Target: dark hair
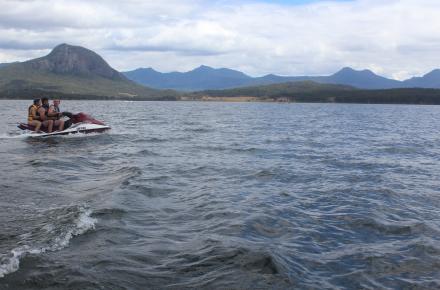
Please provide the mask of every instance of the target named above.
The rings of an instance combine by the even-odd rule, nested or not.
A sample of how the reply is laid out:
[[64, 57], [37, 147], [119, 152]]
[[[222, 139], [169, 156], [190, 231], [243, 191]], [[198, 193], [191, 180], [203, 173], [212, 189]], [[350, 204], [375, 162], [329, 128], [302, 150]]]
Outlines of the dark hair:
[[40, 99], [34, 99], [33, 102], [34, 105], [37, 105], [40, 101]]
[[48, 102], [48, 98], [46, 97], [42, 98], [41, 100], [43, 103]]

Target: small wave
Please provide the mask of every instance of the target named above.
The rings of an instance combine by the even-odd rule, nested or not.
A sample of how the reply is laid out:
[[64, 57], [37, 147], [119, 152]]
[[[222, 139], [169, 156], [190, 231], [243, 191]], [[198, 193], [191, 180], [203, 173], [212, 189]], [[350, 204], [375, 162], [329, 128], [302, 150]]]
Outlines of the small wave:
[[137, 192], [143, 195], [151, 198], [158, 197], [163, 197], [174, 191], [171, 189], [163, 188], [146, 186], [141, 184], [133, 184], [128, 186], [129, 189]]
[[255, 271], [262, 274], [278, 274], [280, 271], [274, 259], [270, 254], [264, 253], [257, 256], [250, 256], [248, 261], [242, 265], [243, 267], [244, 268], [251, 271]]
[[260, 152], [262, 153], [266, 151], [265, 149], [253, 147], [248, 147], [246, 148], [232, 148], [231, 151], [240, 152], [244, 152], [253, 153]]
[[259, 171], [254, 174], [255, 177], [263, 177], [261, 178], [268, 177], [272, 177], [276, 175], [276, 173], [271, 170], [268, 170], [264, 169]]
[[222, 151], [234, 153], [247, 153], [251, 154], [256, 153], [263, 153], [267, 150], [265, 149], [253, 147], [246, 147], [242, 148], [238, 147], [222, 146], [215, 146], [209, 145], [211, 146], [197, 146], [196, 148], [201, 150], [216, 151], [222, 152]]
[[226, 151], [230, 150], [229, 148], [222, 146], [196, 146], [196, 149], [202, 150], [215, 151]]
[[127, 213], [124, 209], [118, 208], [101, 208], [103, 209], [96, 210], [91, 216], [93, 217], [104, 216], [119, 217], [124, 215]]
[[185, 128], [184, 131], [189, 132], [202, 133], [206, 133], [214, 131], [213, 129], [205, 128]]
[[371, 218], [367, 218], [363, 217], [363, 218], [352, 219], [349, 223], [352, 228], [359, 230], [359, 228], [364, 229], [370, 230], [379, 234], [394, 235], [408, 235], [426, 232], [427, 228], [425, 224], [421, 222], [392, 222], [380, 221], [377, 219]]
[[158, 156], [160, 155], [152, 151], [146, 149], [142, 149], [144, 150], [141, 150], [135, 153], [132, 153], [131, 156]]
[[107, 132], [97, 133], [99, 132], [91, 133], [78, 133], [74, 134], [62, 135], [47, 136], [43, 137], [27, 132], [26, 132], [16, 134], [8, 133], [0, 134], [0, 139], [28, 139], [26, 138], [38, 139], [42, 138], [47, 139], [68, 139], [90, 137], [100, 136], [104, 134], [107, 134]]
[[72, 227], [68, 229], [63, 233], [53, 239], [48, 246], [41, 246], [23, 245], [15, 248], [7, 255], [0, 258], [0, 278], [2, 278], [6, 275], [16, 271], [19, 269], [20, 260], [29, 254], [40, 254], [49, 251], [56, 251], [64, 248], [68, 246], [71, 239], [75, 236], [81, 235], [89, 230], [94, 229], [97, 221], [96, 219], [91, 217], [92, 211], [90, 210], [81, 209], [81, 212], [74, 222]]
[[129, 179], [143, 175], [142, 174], [142, 169], [136, 166], [126, 166], [115, 170], [114, 172], [115, 174], [115, 178]]
[[[164, 271], [176, 267], [175, 262], [179, 264], [178, 272], [179, 276], [183, 276], [187, 278], [169, 286], [174, 289], [189, 289], [213, 289], [217, 288], [226, 289], [235, 289], [238, 282], [244, 289], [256, 289], [249, 285], [255, 285], [255, 282], [261, 282], [266, 285], [268, 281], [273, 282], [273, 289], [287, 289], [284, 283], [286, 276], [286, 271], [273, 254], [267, 251], [260, 249], [253, 249], [236, 245], [224, 245], [208, 242], [201, 248], [181, 252], [176, 255], [172, 256], [170, 262], [162, 267]], [[228, 277], [228, 282], [222, 282], [218, 278], [223, 276], [225, 272], [234, 273]], [[258, 281], [250, 281], [247, 277], [255, 277], [259, 277]]]
[[249, 179], [253, 179], [268, 180], [273, 179], [277, 177], [277, 173], [274, 170], [270, 169], [262, 169], [260, 170], [259, 170], [250, 174], [243, 175], [243, 177]]
[[111, 181], [113, 183], [118, 183], [125, 187], [126, 186], [130, 185], [131, 180], [142, 175], [142, 169], [136, 166], [131, 166], [133, 167], [123, 167], [114, 171], [114, 176]]
[[139, 138], [132, 141], [135, 143], [161, 143], [169, 141], [171, 139], [164, 138], [152, 137], [148, 137], [146, 138]]

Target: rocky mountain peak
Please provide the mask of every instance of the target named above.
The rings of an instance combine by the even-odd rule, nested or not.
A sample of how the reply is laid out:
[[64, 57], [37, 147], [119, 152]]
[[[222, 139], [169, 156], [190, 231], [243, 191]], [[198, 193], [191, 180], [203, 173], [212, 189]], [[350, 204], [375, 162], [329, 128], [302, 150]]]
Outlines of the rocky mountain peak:
[[61, 44], [57, 46], [46, 56], [26, 62], [26, 65], [30, 66], [34, 69], [51, 72], [52, 73], [73, 75], [90, 77], [97, 76], [109, 79], [116, 80], [126, 79], [125, 77], [117, 71], [110, 67], [106, 61], [100, 56], [91, 50], [78, 46], [74, 46], [66, 44]]

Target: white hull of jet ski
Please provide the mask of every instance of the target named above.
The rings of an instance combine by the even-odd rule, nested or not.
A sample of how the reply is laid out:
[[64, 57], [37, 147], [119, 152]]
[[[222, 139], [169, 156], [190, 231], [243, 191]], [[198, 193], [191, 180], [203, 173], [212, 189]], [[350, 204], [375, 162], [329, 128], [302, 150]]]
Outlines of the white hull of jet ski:
[[84, 122], [80, 123], [77, 123], [62, 131], [57, 131], [50, 133], [44, 133], [46, 132], [38, 133], [34, 132], [30, 133], [25, 134], [33, 137], [45, 137], [61, 135], [65, 135], [81, 133], [83, 134], [94, 133], [99, 133], [112, 129], [108, 126], [104, 125], [93, 124]]

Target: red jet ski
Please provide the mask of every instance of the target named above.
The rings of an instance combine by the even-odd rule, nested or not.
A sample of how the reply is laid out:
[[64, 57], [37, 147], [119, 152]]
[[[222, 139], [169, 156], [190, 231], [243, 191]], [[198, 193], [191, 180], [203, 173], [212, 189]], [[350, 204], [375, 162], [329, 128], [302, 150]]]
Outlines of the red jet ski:
[[17, 127], [23, 130], [33, 131], [32, 136], [47, 136], [64, 135], [80, 133], [85, 133], [83, 134], [92, 133], [100, 133], [112, 129], [100, 121], [99, 121], [84, 113], [72, 114], [68, 112], [63, 112], [63, 116], [71, 118], [65, 122], [64, 131], [55, 131], [51, 133], [47, 133], [47, 128], [41, 128], [42, 132], [40, 133], [35, 132], [35, 127], [28, 124], [23, 123], [19, 123]]

